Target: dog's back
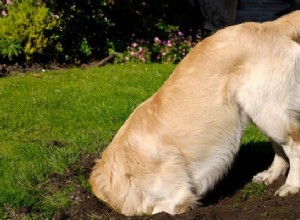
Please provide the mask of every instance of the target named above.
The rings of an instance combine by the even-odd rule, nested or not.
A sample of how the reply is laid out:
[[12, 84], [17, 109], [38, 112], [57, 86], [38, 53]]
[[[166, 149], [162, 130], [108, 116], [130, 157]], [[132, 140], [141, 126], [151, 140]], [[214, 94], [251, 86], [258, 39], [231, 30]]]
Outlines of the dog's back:
[[[295, 94], [299, 89], [295, 79], [298, 59], [300, 52], [299, 45], [294, 42], [298, 40], [300, 29], [300, 12], [295, 12], [273, 22], [267, 22], [262, 24], [254, 23], [247, 23], [226, 28], [199, 43], [181, 62], [170, 77], [158, 91], [135, 110], [119, 131], [112, 142], [107, 148], [93, 170], [90, 180], [94, 194], [115, 209], [127, 215], [132, 215], [145, 213], [150, 214], [164, 211], [173, 214], [184, 212], [189, 208], [197, 204], [197, 200], [205, 195], [226, 173], [230, 166], [239, 147], [241, 138], [248, 116], [268, 135], [276, 142], [284, 142], [291, 131], [287, 127], [294, 129], [297, 125], [295, 118], [300, 108], [300, 101]], [[272, 129], [274, 118], [279, 119]]]

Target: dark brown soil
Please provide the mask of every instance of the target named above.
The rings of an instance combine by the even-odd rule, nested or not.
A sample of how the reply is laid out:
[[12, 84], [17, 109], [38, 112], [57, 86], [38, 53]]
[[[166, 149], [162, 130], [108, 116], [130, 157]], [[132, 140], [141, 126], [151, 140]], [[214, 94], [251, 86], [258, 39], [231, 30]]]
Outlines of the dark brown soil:
[[267, 188], [267, 191], [258, 196], [250, 196], [246, 199], [242, 190], [245, 185], [250, 182], [253, 175], [269, 166], [273, 158], [273, 152], [269, 143], [257, 143], [243, 146], [232, 169], [227, 176], [206, 198], [201, 201], [203, 205], [183, 214], [172, 216], [166, 213], [160, 213], [149, 216], [141, 216], [127, 217], [112, 210], [92, 195], [88, 187], [82, 187], [78, 180], [78, 175], [82, 175], [87, 179], [93, 165], [93, 160], [99, 157], [97, 154], [83, 154], [77, 162], [67, 171], [65, 175], [52, 174], [48, 176], [49, 182], [59, 188], [65, 187], [71, 183], [75, 185], [75, 190], [70, 194], [71, 204], [67, 209], [55, 214], [54, 219], [133, 219], [150, 219], [154, 220], [173, 219], [235, 219], [300, 219], [300, 195], [296, 195], [282, 198], [273, 196], [275, 192], [284, 182], [286, 178], [283, 177]]
[[47, 64], [43, 65], [35, 63], [33, 64], [20, 64], [16, 63], [14, 64], [0, 64], [0, 77], [4, 76], [13, 75], [16, 73], [20, 74], [24, 73], [33, 72], [42, 72], [46, 70], [47, 69], [63, 69], [68, 67], [68, 65], [62, 64]]
[[87, 63], [82, 63], [81, 61], [77, 61], [74, 63], [67, 64], [65, 63], [34, 63], [24, 63], [20, 64], [16, 63], [10, 64], [1, 64], [0, 62], [0, 77], [2, 77], [17, 74], [24, 74], [30, 72], [32, 73], [43, 72], [47, 70], [59, 70], [68, 68], [73, 67], [87, 68], [92, 67], [97, 67], [105, 65], [112, 62], [113, 58], [118, 55], [116, 54], [112, 54], [108, 56], [101, 60], [92, 60]]

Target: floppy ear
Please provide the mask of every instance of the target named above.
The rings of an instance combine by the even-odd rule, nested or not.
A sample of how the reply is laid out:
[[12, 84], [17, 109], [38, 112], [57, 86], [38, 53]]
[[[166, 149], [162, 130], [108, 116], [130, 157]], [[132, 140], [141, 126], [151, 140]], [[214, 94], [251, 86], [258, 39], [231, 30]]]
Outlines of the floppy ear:
[[[89, 182], [92, 188], [93, 193], [101, 200], [105, 202], [108, 202], [108, 197], [106, 193], [107, 189], [110, 185], [107, 182], [107, 177], [109, 180], [109, 175], [108, 177], [107, 172], [107, 170], [103, 169], [103, 164], [101, 160], [102, 159], [100, 159], [96, 161], [96, 165], [94, 166], [93, 170], [89, 179]], [[107, 173], [104, 173], [102, 172], [106, 172]]]

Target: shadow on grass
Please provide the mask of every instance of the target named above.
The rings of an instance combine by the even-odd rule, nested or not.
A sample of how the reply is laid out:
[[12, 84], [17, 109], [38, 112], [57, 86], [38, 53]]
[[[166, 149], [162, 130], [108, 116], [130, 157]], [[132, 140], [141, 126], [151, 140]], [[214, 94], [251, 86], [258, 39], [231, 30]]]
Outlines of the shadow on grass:
[[201, 202], [205, 205], [215, 204], [221, 199], [225, 197], [231, 197], [234, 193], [242, 188], [251, 181], [253, 176], [262, 171], [268, 168], [271, 164], [274, 156], [274, 152], [272, 146], [270, 142], [259, 142], [253, 143], [251, 142], [245, 145], [242, 145], [240, 150], [231, 169], [226, 177], [215, 187], [213, 191], [208, 194]]

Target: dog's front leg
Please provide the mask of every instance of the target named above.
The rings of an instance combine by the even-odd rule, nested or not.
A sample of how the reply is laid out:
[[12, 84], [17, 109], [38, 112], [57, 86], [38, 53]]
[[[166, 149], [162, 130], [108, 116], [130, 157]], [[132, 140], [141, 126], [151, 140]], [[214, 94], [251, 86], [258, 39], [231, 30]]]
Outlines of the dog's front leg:
[[284, 196], [286, 196], [290, 194], [294, 194], [300, 192], [300, 144], [295, 141], [291, 138], [290, 137], [290, 141], [285, 145], [283, 145], [283, 148], [290, 162], [290, 168], [288, 176], [285, 184], [276, 191], [275, 195]]

